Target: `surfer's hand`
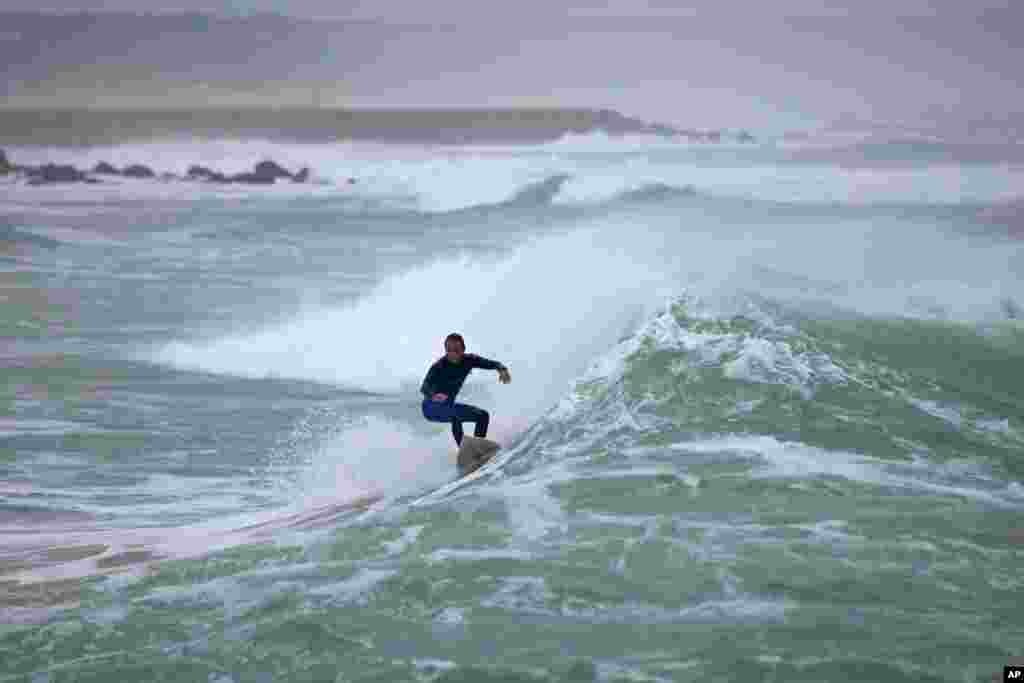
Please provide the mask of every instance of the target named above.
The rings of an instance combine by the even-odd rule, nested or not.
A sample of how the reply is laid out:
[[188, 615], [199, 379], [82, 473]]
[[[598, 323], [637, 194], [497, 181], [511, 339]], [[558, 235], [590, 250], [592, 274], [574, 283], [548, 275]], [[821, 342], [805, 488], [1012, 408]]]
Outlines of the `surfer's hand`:
[[432, 400], [437, 402], [441, 402], [446, 400], [448, 396], [443, 393], [436, 393], [432, 396]]
[[510, 383], [511, 379], [510, 375], [506, 367], [498, 371], [499, 375], [499, 382], [506, 384]]

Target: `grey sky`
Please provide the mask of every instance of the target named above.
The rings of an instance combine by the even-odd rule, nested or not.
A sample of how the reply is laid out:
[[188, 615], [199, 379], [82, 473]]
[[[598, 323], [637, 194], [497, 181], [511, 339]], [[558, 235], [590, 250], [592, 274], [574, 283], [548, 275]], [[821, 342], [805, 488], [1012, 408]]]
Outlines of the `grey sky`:
[[[56, 103], [97, 105], [250, 102], [349, 105], [468, 106], [531, 104], [610, 107], [628, 114], [696, 127], [788, 128], [847, 120], [962, 121], [1021, 114], [1024, 48], [1018, 29], [1024, 25], [1024, 3], [1009, 0], [854, 2], [787, 0], [764, 3], [729, 0], [552, 3], [533, 0], [499, 3], [463, 0], [419, 4], [405, 0], [236, 0], [218, 6], [218, 13], [235, 18], [203, 23], [171, 16], [130, 19], [107, 14], [102, 22], [64, 16], [63, 22], [0, 18], [0, 64], [4, 64], [3, 94], [7, 104]], [[194, 0], [168, 0], [147, 10], [145, 0], [3, 0], [3, 10], [210, 11], [210, 4]], [[250, 15], [268, 11], [285, 12], [301, 21]]]

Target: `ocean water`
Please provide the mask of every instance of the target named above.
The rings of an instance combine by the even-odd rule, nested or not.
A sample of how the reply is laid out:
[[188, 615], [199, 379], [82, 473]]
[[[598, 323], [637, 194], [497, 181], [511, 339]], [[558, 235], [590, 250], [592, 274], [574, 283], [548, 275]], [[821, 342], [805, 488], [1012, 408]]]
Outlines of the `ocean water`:
[[[289, 168], [310, 165], [316, 182], [253, 188], [125, 179], [98, 186], [0, 186], [2, 381], [0, 424], [0, 681], [716, 681], [989, 681], [1024, 653], [1021, 571], [1024, 566], [1024, 286], [1019, 207], [1024, 169], [1001, 155], [950, 161], [939, 142], [860, 154], [856, 144], [816, 144], [812, 158], [784, 143], [707, 146], [590, 135], [538, 146], [287, 145], [260, 140], [170, 141], [102, 148], [6, 150], [16, 163], [143, 163], [180, 174], [193, 162], [236, 173], [269, 156]], [[478, 370], [459, 397], [492, 414], [491, 434], [505, 448], [490, 466], [457, 481], [450, 432], [420, 417], [418, 385], [448, 332], [462, 332], [471, 350], [509, 365], [511, 385]]]

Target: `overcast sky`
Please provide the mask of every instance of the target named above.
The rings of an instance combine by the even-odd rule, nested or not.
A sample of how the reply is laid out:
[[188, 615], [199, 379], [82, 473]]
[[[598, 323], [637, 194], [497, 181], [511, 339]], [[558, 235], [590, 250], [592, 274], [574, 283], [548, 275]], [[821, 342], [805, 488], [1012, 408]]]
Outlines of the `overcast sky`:
[[[0, 17], [0, 64], [5, 105], [48, 103], [102, 105], [134, 104], [263, 103], [348, 105], [493, 106], [525, 104], [610, 107], [627, 114], [694, 127], [789, 129], [847, 121], [961, 121], [1019, 116], [1024, 107], [1024, 40], [1024, 2], [987, 0], [907, 0], [844, 2], [785, 0], [761, 3], [735, 0], [562, 2], [556, 6], [550, 0], [414, 2], [407, 0], [239, 0], [216, 5], [198, 0], [70, 0], [0, 0], [0, 11], [212, 12], [228, 18], [207, 22], [164, 15], [132, 20], [112, 13], [99, 22], [80, 17]], [[262, 12], [286, 13], [292, 20], [255, 15]]]

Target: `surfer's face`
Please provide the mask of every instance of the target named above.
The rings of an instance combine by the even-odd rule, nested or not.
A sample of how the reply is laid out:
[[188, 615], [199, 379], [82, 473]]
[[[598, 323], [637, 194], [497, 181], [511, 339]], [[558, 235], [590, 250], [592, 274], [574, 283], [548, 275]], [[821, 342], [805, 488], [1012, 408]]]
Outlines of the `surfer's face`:
[[451, 341], [446, 344], [446, 355], [449, 362], [457, 364], [461, 362], [465, 351], [464, 346], [456, 341]]

